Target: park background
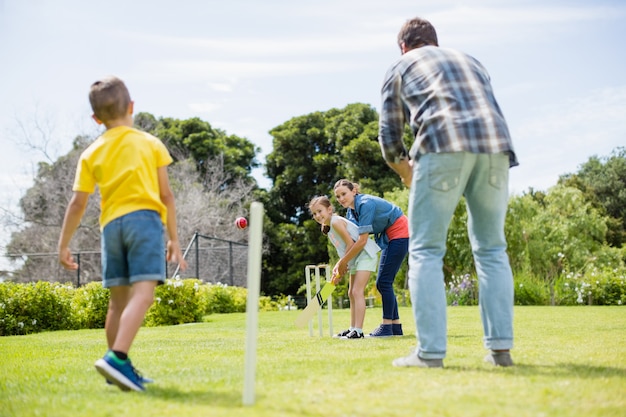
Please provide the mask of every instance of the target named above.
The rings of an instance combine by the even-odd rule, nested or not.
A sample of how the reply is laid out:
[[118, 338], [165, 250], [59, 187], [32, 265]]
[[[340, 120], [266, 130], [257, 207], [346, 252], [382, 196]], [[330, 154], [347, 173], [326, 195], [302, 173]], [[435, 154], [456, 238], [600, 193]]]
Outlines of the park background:
[[[626, 6], [622, 1], [518, 0], [503, 2], [488, 0], [423, 2], [400, 0], [391, 5], [371, 0], [296, 2], [281, 1], [109, 1], [105, 5], [75, 0], [0, 0], [0, 55], [4, 64], [0, 81], [0, 151], [1, 266], [0, 415], [135, 415], [148, 412], [164, 415], [395, 415], [610, 416], [623, 414], [625, 374], [624, 269], [626, 90], [623, 75], [626, 64]], [[451, 226], [446, 264], [450, 349], [445, 369], [427, 374], [391, 368], [390, 360], [406, 354], [415, 344], [414, 326], [406, 292], [406, 267], [395, 280], [407, 336], [385, 341], [368, 340], [363, 349], [349, 349], [328, 337], [318, 338], [292, 326], [297, 311], [284, 310], [303, 295], [304, 265], [333, 262], [335, 255], [305, 209], [314, 194], [330, 194], [334, 180], [345, 176], [361, 183], [365, 190], [406, 206], [406, 191], [383, 163], [375, 138], [380, 87], [385, 70], [399, 55], [395, 37], [404, 20], [419, 14], [437, 27], [441, 45], [462, 49], [479, 59], [489, 70], [497, 97], [509, 123], [521, 165], [511, 170], [511, 201], [506, 233], [515, 274], [516, 368], [502, 370], [484, 365], [475, 278], [460, 205]], [[181, 241], [191, 243], [200, 234], [204, 259], [221, 265], [168, 281], [160, 290], [137, 343], [134, 360], [159, 381], [143, 396], [127, 395], [105, 385], [92, 368], [104, 347], [103, 326], [108, 294], [100, 286], [96, 195], [71, 248], [82, 253], [82, 280], [59, 269], [53, 254], [78, 154], [100, 132], [90, 118], [87, 89], [96, 78], [113, 73], [125, 80], [136, 103], [137, 125], [160, 136], [177, 160], [171, 171], [180, 213]], [[266, 207], [259, 345], [258, 405], [241, 409], [245, 288], [231, 281], [229, 258], [229, 241], [246, 257], [247, 233], [232, 226], [235, 217], [246, 214], [251, 200], [262, 201]], [[369, 325], [378, 324], [378, 303], [366, 314]], [[334, 309], [336, 324], [347, 322], [348, 309]], [[378, 296], [371, 282], [368, 296]], [[346, 286], [337, 289], [336, 303]]]
[[[514, 1], [505, 5], [489, 1], [423, 3], [401, 0], [392, 9], [370, 1], [294, 5], [284, 1], [228, 3], [191, 1], [175, 6], [166, 1], [125, 3], [113, 1], [104, 9], [72, 0], [26, 2], [4, 0], [0, 2], [0, 52], [11, 64], [0, 81], [0, 133], [5, 149], [0, 155], [0, 198], [4, 280], [20, 282], [44, 281], [80, 284], [99, 280], [98, 195], [94, 196], [72, 248], [81, 254], [81, 277], [60, 270], [54, 259], [59, 228], [68, 199], [77, 156], [100, 132], [91, 119], [86, 93], [93, 79], [112, 72], [126, 81], [136, 104], [136, 125], [163, 139], [176, 161], [171, 170], [178, 206], [181, 241], [190, 244], [190, 257], [196, 256], [185, 278], [199, 278], [213, 284], [242, 285], [247, 234], [232, 227], [235, 216], [246, 215], [251, 200], [262, 201], [266, 209], [262, 290], [267, 297], [301, 297], [305, 265], [334, 262], [334, 254], [305, 209], [312, 195], [331, 195], [334, 182], [343, 176], [360, 183], [364, 192], [383, 196], [406, 208], [407, 191], [383, 162], [376, 141], [380, 83], [387, 67], [399, 56], [395, 34], [406, 19], [418, 14], [431, 20], [438, 31], [441, 45], [459, 48], [477, 57], [489, 69], [498, 100], [509, 122], [521, 165], [511, 170], [511, 201], [507, 223], [510, 254], [521, 304], [618, 304], [622, 301], [624, 248], [624, 150], [626, 91], [622, 75], [626, 54], [619, 43], [625, 30], [626, 7], [620, 2], [605, 0], [590, 5], [581, 1]], [[451, 226], [445, 273], [450, 290], [476, 284], [461, 203]], [[407, 287], [405, 267], [396, 279], [399, 291]]]

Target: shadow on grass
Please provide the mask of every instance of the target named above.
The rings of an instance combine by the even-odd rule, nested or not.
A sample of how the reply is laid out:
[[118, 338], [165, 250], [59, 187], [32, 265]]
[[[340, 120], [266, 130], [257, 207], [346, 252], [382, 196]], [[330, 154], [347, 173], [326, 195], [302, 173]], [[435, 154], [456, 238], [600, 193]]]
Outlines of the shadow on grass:
[[588, 365], [577, 363], [554, 363], [556, 364], [545, 365], [523, 364], [516, 364], [515, 368], [519, 369], [518, 373], [532, 375], [541, 375], [550, 376], [558, 378], [568, 377], [587, 378], [599, 378], [616, 377], [626, 379], [626, 370], [623, 368], [606, 366]]
[[601, 378], [609, 378], [613, 377], [626, 379], [626, 371], [624, 368], [605, 366], [588, 365], [577, 363], [558, 363], [542, 365], [540, 364], [530, 364], [515, 362], [515, 366], [510, 368], [496, 367], [491, 366], [485, 363], [482, 367], [473, 368], [454, 366], [446, 366], [445, 369], [462, 371], [509, 372], [511, 376], [543, 376], [555, 378], [582, 378], [586, 379]]
[[193, 390], [180, 391], [180, 389], [173, 387], [150, 385], [143, 394], [144, 395], [168, 401], [176, 401], [188, 404], [209, 405], [223, 407], [238, 408], [242, 406], [242, 392], [233, 392], [217, 391], [211, 390], [209, 386], [205, 389], [194, 388]]

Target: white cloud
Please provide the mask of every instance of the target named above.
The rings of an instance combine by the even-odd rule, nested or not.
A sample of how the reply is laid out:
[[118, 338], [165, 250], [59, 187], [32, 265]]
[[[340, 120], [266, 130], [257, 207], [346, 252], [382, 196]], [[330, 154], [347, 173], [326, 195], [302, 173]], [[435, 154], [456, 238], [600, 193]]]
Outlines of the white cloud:
[[197, 113], [201, 113], [208, 114], [220, 108], [222, 106], [216, 103], [204, 102], [199, 102], [197, 103], [189, 103], [188, 107], [193, 111]]
[[[147, 78], [161, 81], [168, 80], [175, 82], [182, 81], [188, 82], [192, 80], [219, 79], [229, 76], [231, 77], [253, 79], [265, 77], [278, 77], [290, 75], [303, 75], [333, 73], [347, 71], [358, 67], [358, 63], [347, 60], [317, 60], [313, 59], [305, 61], [276, 61], [260, 60], [256, 61], [204, 60], [187, 60], [152, 62], [144, 62], [136, 71], [137, 77], [141, 77], [144, 82]], [[146, 72], [146, 68], [150, 68], [150, 72]], [[207, 84], [214, 84], [210, 80]]]
[[590, 91], [586, 96], [579, 96], [554, 105], [540, 106], [512, 132], [514, 143], [521, 165], [511, 170], [511, 179], [512, 191], [520, 193], [530, 187], [544, 190], [556, 184], [559, 176], [574, 172], [592, 156], [608, 156], [616, 147], [626, 144], [626, 85]]
[[233, 82], [209, 82], [208, 85], [211, 89], [217, 92], [224, 92], [229, 93], [233, 91]]

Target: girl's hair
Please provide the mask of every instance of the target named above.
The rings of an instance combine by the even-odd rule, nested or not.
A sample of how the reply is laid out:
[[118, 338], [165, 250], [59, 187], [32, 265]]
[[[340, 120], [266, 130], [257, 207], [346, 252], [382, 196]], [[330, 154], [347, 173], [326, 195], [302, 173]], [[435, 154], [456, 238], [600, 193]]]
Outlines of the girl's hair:
[[341, 179], [336, 182], [334, 186], [334, 190], [341, 186], [345, 186], [346, 187], [350, 190], [352, 191], [356, 191], [357, 195], [359, 192], [359, 185], [356, 183], [351, 182], [346, 179]]
[[[308, 207], [311, 212], [312, 207], [318, 204], [320, 204], [325, 207], [328, 208], [332, 207], [330, 200], [327, 196], [315, 196], [309, 203]], [[330, 230], [330, 226], [322, 224], [321, 226], [321, 230], [324, 235], [327, 235]]]
[[93, 83], [90, 88], [89, 97], [90, 103], [95, 116], [104, 123], [116, 119], [123, 117], [127, 114], [129, 105], [131, 101], [129, 92], [122, 80], [114, 76], [109, 76]]

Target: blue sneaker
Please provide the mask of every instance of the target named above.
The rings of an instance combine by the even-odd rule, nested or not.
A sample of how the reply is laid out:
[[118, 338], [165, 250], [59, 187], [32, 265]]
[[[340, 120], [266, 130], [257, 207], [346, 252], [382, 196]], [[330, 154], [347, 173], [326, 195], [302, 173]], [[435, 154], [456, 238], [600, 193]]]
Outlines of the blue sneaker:
[[134, 390], [135, 391], [145, 391], [141, 377], [132, 365], [129, 359], [123, 361], [117, 358], [110, 350], [104, 357], [96, 361], [95, 366], [98, 372], [104, 376], [109, 381], [124, 391]]
[[394, 336], [403, 336], [402, 324], [397, 323], [393, 323], [392, 326], [392, 332]]
[[[142, 375], [135, 367], [135, 372], [139, 378], [142, 384], [153, 383], [154, 381], [153, 379]], [[111, 381], [112, 380], [106, 379], [106, 383], [110, 385], [113, 385], [113, 382]]]
[[379, 327], [372, 331], [369, 335], [369, 337], [388, 337], [393, 336], [392, 324], [381, 324]]

